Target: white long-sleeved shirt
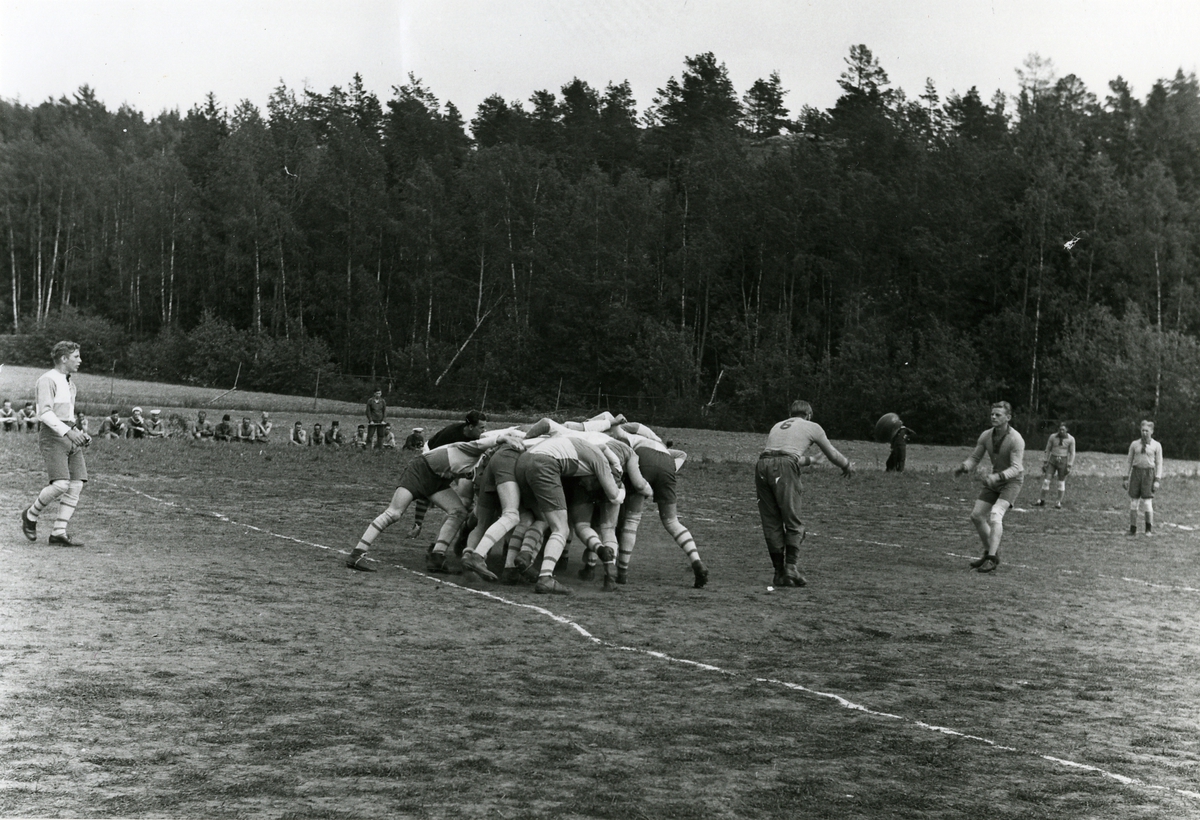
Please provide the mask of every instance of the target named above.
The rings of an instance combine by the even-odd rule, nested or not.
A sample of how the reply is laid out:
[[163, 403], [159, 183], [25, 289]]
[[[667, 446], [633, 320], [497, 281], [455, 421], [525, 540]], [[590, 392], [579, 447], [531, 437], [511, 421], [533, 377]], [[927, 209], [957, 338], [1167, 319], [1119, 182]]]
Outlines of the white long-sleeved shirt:
[[35, 413], [41, 422], [62, 437], [73, 427], [76, 420], [75, 409], [76, 388], [69, 375], [56, 369], [50, 369], [37, 380], [36, 389]]

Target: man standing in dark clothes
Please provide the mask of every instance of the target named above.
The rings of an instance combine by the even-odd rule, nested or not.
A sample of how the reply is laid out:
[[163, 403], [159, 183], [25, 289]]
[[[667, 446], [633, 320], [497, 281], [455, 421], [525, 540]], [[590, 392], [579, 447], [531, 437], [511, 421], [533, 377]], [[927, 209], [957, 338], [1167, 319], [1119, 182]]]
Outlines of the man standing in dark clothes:
[[890, 441], [891, 450], [886, 463], [886, 471], [904, 472], [906, 457], [906, 444], [913, 434], [911, 430], [902, 424]]
[[382, 391], [376, 388], [373, 394], [366, 402], [367, 432], [367, 446], [370, 447], [373, 439], [375, 449], [381, 449], [385, 435], [386, 403], [382, 396]]

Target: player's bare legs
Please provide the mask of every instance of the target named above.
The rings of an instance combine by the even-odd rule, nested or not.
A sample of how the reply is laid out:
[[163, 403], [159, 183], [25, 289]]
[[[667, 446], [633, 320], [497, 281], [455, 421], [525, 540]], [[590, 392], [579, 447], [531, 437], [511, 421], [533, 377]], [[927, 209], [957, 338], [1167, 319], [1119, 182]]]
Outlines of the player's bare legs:
[[1005, 499], [998, 499], [993, 505], [981, 500], [977, 500], [971, 515], [971, 520], [976, 529], [984, 548], [984, 554], [981, 558], [971, 562], [971, 567], [986, 572], [992, 571], [999, 562], [998, 554], [1003, 534], [1003, 517], [1011, 505]]
[[542, 593], [569, 594], [570, 590], [557, 581], [552, 575], [565, 547], [570, 527], [567, 510], [547, 510], [543, 513], [550, 530], [550, 534], [544, 548], [543, 558], [535, 592]]
[[[672, 502], [658, 504], [660, 520], [664, 527], [687, 557], [694, 573], [694, 588], [703, 588], [707, 582], [709, 572], [700, 558], [694, 539], [689, 530], [678, 520], [677, 503]], [[799, 544], [797, 543], [796, 548], [798, 553]]]
[[377, 537], [392, 524], [400, 518], [414, 499], [413, 493], [406, 489], [401, 487], [396, 490], [388, 507], [370, 523], [353, 550], [347, 562], [348, 567], [361, 571], [374, 572], [375, 568], [366, 563], [366, 554]]

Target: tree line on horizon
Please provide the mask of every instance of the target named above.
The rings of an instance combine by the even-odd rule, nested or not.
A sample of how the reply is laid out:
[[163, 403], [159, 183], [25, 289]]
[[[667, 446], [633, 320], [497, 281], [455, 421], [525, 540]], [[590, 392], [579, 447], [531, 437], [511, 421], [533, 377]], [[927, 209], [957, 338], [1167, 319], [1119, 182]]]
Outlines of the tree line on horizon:
[[38, 363], [43, 341], [68, 330], [93, 349], [97, 369], [133, 377], [356, 398], [370, 383], [384, 386], [394, 404], [522, 410], [611, 408], [652, 422], [749, 430], [777, 421], [793, 397], [809, 398], [830, 435], [863, 439], [881, 413], [898, 412], [925, 443], [962, 443], [987, 424], [987, 404], [1006, 398], [1032, 448], [1058, 419], [1071, 425], [1084, 448], [1123, 449], [1147, 416], [1172, 456], [1200, 456], [1194, 423], [1200, 412], [1200, 279], [1196, 267], [1200, 164], [1200, 87], [1194, 73], [1157, 81], [1142, 99], [1118, 76], [1103, 99], [1035, 54], [1018, 71], [1018, 94], [939, 93], [931, 79], [916, 99], [895, 88], [869, 48], [851, 47], [832, 108], [790, 110], [777, 72], [739, 94], [713, 53], [689, 56], [640, 114], [627, 81], [596, 88], [578, 79], [520, 102], [487, 97], [469, 120], [411, 75], [383, 102], [358, 77], [325, 93], [277, 86], [263, 112], [246, 100], [227, 110], [214, 98], [149, 119], [126, 105], [110, 112], [90, 88], [33, 106], [0, 99], [0, 299], [10, 336], [0, 336], [0, 356]]

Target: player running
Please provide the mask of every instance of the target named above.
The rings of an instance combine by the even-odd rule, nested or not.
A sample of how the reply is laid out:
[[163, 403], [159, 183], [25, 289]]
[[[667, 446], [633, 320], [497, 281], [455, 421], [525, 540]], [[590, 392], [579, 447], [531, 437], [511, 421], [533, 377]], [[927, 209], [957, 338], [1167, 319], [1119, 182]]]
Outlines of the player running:
[[1076, 440], [1070, 435], [1066, 423], [1060, 423], [1057, 432], [1049, 437], [1045, 450], [1045, 456], [1043, 464], [1043, 480], [1039, 499], [1035, 505], [1041, 507], [1045, 506], [1045, 497], [1050, 488], [1051, 478], [1057, 478], [1058, 498], [1054, 509], [1062, 509], [1062, 503], [1065, 496], [1065, 481], [1073, 466], [1076, 454]]
[[1007, 401], [993, 403], [990, 412], [991, 428], [981, 434], [971, 455], [953, 471], [956, 476], [971, 472], [981, 461], [985, 451], [989, 457], [993, 472], [985, 477], [983, 487], [970, 516], [985, 550], [982, 557], [969, 563], [972, 568], [985, 573], [994, 571], [1000, 562], [998, 553], [1003, 532], [1003, 517], [1015, 502], [1024, 480], [1023, 460], [1025, 444], [1021, 435], [1011, 427], [1012, 407]]
[[1123, 482], [1130, 498], [1130, 524], [1128, 535], [1133, 536], [1137, 535], [1137, 515], [1140, 509], [1145, 515], [1145, 536], [1153, 536], [1153, 500], [1155, 492], [1159, 489], [1163, 471], [1163, 456], [1161, 444], [1153, 439], [1154, 421], [1143, 420], [1140, 425], [1140, 438], [1131, 443], [1128, 453], [1128, 470]]
[[844, 476], [848, 477], [854, 474], [854, 465], [830, 443], [822, 427], [811, 421], [814, 409], [806, 400], [796, 400], [790, 407], [790, 418], [778, 423], [771, 430], [755, 467], [755, 485], [764, 536], [775, 572], [773, 582], [774, 587], [803, 587], [807, 582], [798, 570], [799, 550], [807, 532], [800, 518], [802, 488], [800, 469], [813, 464], [816, 460], [804, 453], [815, 443], [830, 462], [841, 468]]

